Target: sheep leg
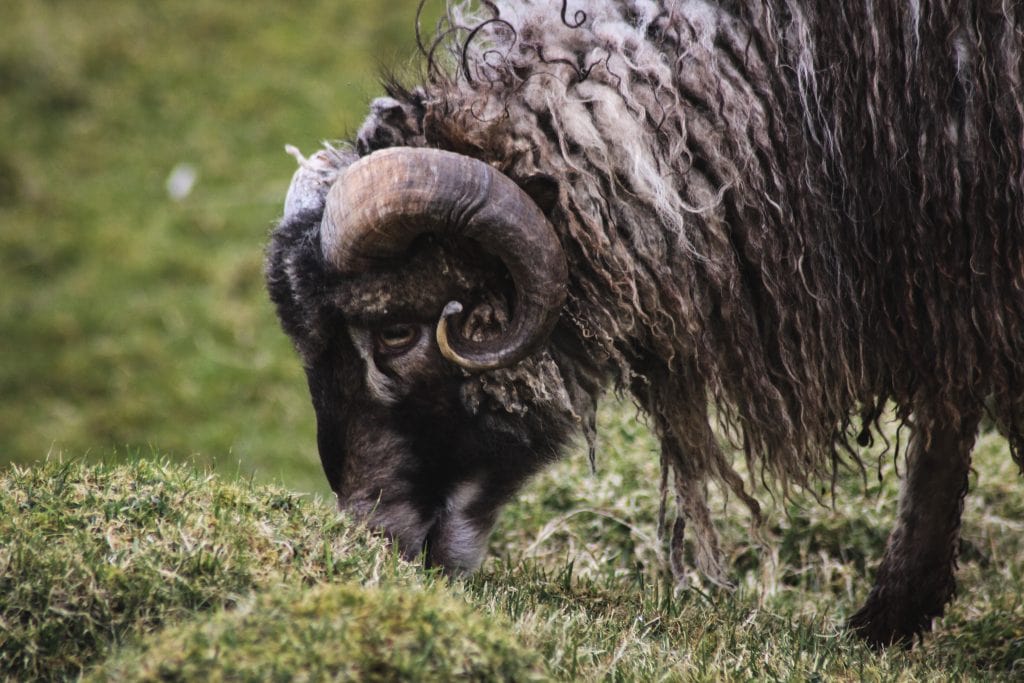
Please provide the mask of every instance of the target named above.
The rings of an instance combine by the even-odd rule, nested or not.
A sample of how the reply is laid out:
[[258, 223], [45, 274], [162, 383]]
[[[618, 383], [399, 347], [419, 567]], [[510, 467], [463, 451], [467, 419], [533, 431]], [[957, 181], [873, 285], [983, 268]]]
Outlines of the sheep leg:
[[864, 606], [849, 619], [847, 626], [873, 646], [881, 647], [897, 643], [910, 646], [915, 636], [931, 629], [931, 621], [944, 613], [945, 606], [954, 595], [956, 587], [954, 574], [963, 501], [967, 491], [970, 457], [981, 413], [975, 410], [952, 419], [942, 419], [929, 412], [917, 412], [907, 458], [907, 470], [901, 493], [898, 521], [888, 540], [885, 555], [878, 569], [875, 583]]

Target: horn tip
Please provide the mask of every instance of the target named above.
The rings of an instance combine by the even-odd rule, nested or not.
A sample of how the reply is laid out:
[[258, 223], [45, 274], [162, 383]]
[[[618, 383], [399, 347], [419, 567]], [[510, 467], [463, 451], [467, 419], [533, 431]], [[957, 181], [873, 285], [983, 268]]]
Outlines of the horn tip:
[[462, 312], [464, 309], [461, 303], [453, 300], [447, 303], [441, 314], [442, 318], [447, 318], [451, 316]]

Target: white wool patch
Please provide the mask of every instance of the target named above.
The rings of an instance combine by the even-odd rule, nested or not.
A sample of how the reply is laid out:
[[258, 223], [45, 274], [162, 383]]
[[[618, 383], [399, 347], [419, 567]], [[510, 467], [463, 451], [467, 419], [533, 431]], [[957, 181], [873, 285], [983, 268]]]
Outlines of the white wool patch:
[[467, 572], [476, 569], [482, 561], [490, 528], [486, 524], [482, 527], [466, 513], [468, 508], [478, 502], [483, 489], [479, 481], [467, 481], [457, 486], [446, 502], [445, 509], [439, 521], [439, 548], [444, 555], [446, 566], [454, 567]]

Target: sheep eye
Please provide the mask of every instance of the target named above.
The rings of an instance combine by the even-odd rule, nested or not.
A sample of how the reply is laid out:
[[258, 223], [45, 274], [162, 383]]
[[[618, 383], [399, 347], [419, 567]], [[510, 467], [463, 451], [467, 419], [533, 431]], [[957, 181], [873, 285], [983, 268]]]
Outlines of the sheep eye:
[[411, 325], [399, 324], [385, 327], [379, 330], [376, 335], [377, 344], [379, 349], [386, 353], [395, 353], [403, 351], [409, 348], [418, 338], [418, 327]]

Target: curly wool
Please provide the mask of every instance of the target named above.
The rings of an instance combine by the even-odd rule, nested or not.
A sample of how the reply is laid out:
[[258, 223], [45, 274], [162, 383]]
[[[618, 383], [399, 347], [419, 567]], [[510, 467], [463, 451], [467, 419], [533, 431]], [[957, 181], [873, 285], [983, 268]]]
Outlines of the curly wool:
[[[776, 0], [683, 1], [597, 0], [575, 11], [566, 0], [523, 0], [454, 5], [426, 55], [426, 81], [412, 92], [391, 83], [388, 97], [376, 100], [354, 146], [359, 156], [392, 145], [435, 146], [483, 159], [526, 186], [539, 175], [557, 179], [560, 191], [550, 214], [571, 267], [570, 299], [546, 350], [516, 367], [471, 377], [463, 400], [471, 410], [503, 410], [538, 424], [580, 422], [592, 440], [594, 400], [610, 376], [649, 412], [662, 442], [663, 492], [671, 488], [679, 513], [672, 531], [673, 566], [680, 564], [683, 524], [695, 527], [697, 565], [713, 577], [724, 575], [703, 489], [708, 476], [722, 481], [757, 513], [759, 507], [717, 442], [713, 421], [745, 451], [750, 471], [780, 482], [783, 492], [832, 476], [843, 454], [860, 466], [852, 441], [869, 441], [888, 400], [906, 424], [918, 410], [957, 425], [986, 401], [1020, 463], [1024, 446], [1024, 175], [1024, 4], [990, 0], [961, 2]], [[291, 266], [317, 267], [316, 224], [312, 217], [274, 239], [279, 251], [294, 242], [302, 259], [267, 277], [279, 301], [300, 285], [311, 298], [304, 315], [337, 315], [318, 281], [292, 283]], [[284, 311], [281, 319], [291, 334], [308, 333], [302, 344], [320, 343], [322, 325]]]
[[[1003, 2], [921, 3], [913, 2], [654, 2], [627, 0], [587, 3], [583, 12], [541, 0], [451, 7], [448, 28], [430, 49], [428, 77], [421, 96], [424, 143], [484, 158], [516, 179], [547, 173], [563, 183], [554, 220], [570, 262], [571, 296], [564, 318], [574, 333], [579, 355], [610, 365], [654, 414], [663, 439], [706, 430], [708, 401], [751, 459], [781, 482], [803, 484], [832, 472], [839, 447], [848, 447], [858, 415], [876, 419], [882, 404], [893, 399], [905, 421], [915, 400], [926, 396], [951, 414], [990, 395], [1018, 461], [1024, 441], [1022, 386], [1024, 379], [1024, 93], [1021, 70], [1024, 5]], [[707, 441], [673, 466], [690, 474], [715, 473], [741, 492], [743, 487], [714, 442]]]

